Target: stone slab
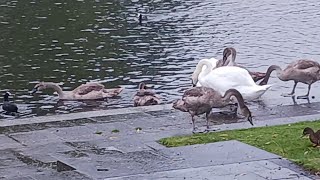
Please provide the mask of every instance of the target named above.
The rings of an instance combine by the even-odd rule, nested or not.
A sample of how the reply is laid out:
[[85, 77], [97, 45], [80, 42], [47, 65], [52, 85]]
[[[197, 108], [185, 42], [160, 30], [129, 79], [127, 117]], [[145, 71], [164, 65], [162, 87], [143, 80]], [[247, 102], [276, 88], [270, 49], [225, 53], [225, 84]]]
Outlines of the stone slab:
[[9, 136], [4, 135], [0, 135], [0, 141], [1, 143], [0, 150], [7, 149], [14, 149], [23, 147], [21, 143], [17, 143], [19, 142], [12, 140], [14, 139], [7, 137]]
[[24, 166], [25, 164], [18, 160], [16, 156], [15, 157], [14, 152], [8, 149], [4, 150], [0, 150], [0, 172], [2, 171], [1, 169], [10, 168], [20, 166]]
[[152, 179], [163, 180], [167, 179], [174, 180], [191, 180], [195, 179], [212, 180], [258, 180], [281, 179], [285, 179], [290, 180], [292, 179], [311, 180], [311, 179], [305, 176], [299, 174], [286, 168], [280, 168], [270, 169], [260, 165], [265, 163], [268, 164], [273, 164], [273, 166], [278, 166], [267, 160], [261, 160], [259, 161], [236, 163], [222, 165], [202, 167], [194, 168], [190, 168], [174, 170], [145, 174], [141, 174], [129, 176], [120, 177], [106, 178], [103, 180], [137, 180], [135, 179], [144, 180], [148, 180]]
[[31, 175], [30, 175], [33, 179], [38, 180], [89, 180], [93, 179], [89, 177], [76, 171], [71, 171], [59, 172], [49, 171], [51, 172], [39, 173]]
[[213, 143], [176, 147], [172, 148], [162, 149], [162, 152], [169, 155], [176, 154], [176, 156], [182, 158], [187, 167], [196, 167], [205, 166], [226, 164], [242, 162], [251, 161], [255, 161], [259, 160], [280, 158], [280, 156], [273, 154], [268, 152], [246, 144], [235, 140], [225, 141]]
[[[187, 128], [191, 128], [191, 118], [187, 118], [179, 119], [182, 117], [178, 117], [175, 113], [173, 113], [163, 117], [152, 117], [154, 118], [142, 117], [138, 118], [123, 122], [135, 128], [138, 127], [142, 128], [142, 130], [150, 132], [153, 132], [163, 130], [172, 129], [177, 128], [175, 129]], [[183, 114], [186, 115], [188, 114]]]
[[33, 146], [41, 144], [46, 144], [56, 142], [62, 142], [62, 139], [58, 136], [54, 134], [47, 130], [41, 130], [37, 131], [25, 132], [10, 134], [10, 136], [19, 142], [24, 145]]
[[31, 175], [32, 174], [34, 174], [38, 172], [38, 169], [36, 168], [25, 165], [21, 165], [21, 166], [12, 167], [4, 168], [0, 170], [0, 178], [2, 177], [6, 179], [11, 179], [18, 178]]
[[[136, 130], [131, 126], [130, 126], [123, 122], [114, 122], [112, 123], [103, 123], [87, 124], [86, 127], [94, 132], [101, 132], [101, 135], [110, 137], [111, 136], [121, 136], [129, 134], [135, 134], [136, 132]], [[113, 131], [113, 130], [117, 130], [120, 131], [116, 133], [111, 131]]]
[[[17, 180], [37, 180], [35, 179], [30, 176], [19, 176], [21, 177], [17, 176], [13, 176], [15, 177], [5, 178], [3, 179]], [[1, 176], [0, 178], [1, 180]]]
[[[89, 146], [90, 142], [85, 142], [88, 144], [80, 144], [78, 151], [85, 153], [86, 157], [74, 158], [61, 154], [55, 157], [61, 161], [73, 167], [82, 173], [97, 179], [115, 176], [125, 176], [143, 173], [151, 173], [160, 171], [164, 171], [176, 169], [182, 169], [227, 164], [261, 160], [279, 158], [278, 156], [237, 141], [227, 141], [223, 142], [211, 143], [203, 145], [196, 145], [171, 148], [165, 148], [145, 147], [139, 151], [136, 146], [134, 151], [127, 151], [123, 148], [115, 146], [115, 149], [99, 148], [99, 142], [95, 148]], [[122, 167], [118, 165], [122, 163]], [[256, 164], [257, 166], [261, 166], [260, 164]], [[123, 145], [128, 145], [128, 142]], [[121, 143], [128, 141], [128, 139]]]
[[38, 117], [26, 118], [16, 119], [13, 121], [0, 121], [0, 129], [6, 127], [14, 126], [19, 125], [23, 125], [37, 123], [42, 123], [58, 121], [65, 121], [77, 119], [87, 118], [98, 117], [116, 115], [127, 114], [131, 114], [144, 112], [159, 111], [172, 109], [172, 104], [167, 104], [165, 105], [143, 106], [139, 107], [119, 108], [120, 109], [104, 110], [94, 111], [84, 112], [65, 114], [57, 115], [42, 117]]
[[88, 140], [97, 139], [102, 136], [96, 134], [96, 131], [92, 129], [85, 126], [74, 126], [72, 127], [56, 128], [52, 129], [48, 129], [49, 132], [59, 137], [64, 141], [83, 141]]

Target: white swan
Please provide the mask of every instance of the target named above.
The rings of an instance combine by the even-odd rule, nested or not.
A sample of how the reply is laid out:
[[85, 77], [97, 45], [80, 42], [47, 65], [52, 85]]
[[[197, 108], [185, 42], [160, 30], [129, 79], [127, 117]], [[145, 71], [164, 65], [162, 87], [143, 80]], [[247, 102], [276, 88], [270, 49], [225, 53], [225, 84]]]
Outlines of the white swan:
[[[203, 61], [205, 61], [211, 64], [211, 70], [215, 68], [216, 67], [219, 60], [218, 60], [214, 58], [209, 58], [211, 59], [203, 59], [198, 62]], [[203, 74], [205, 70], [207, 67], [205, 64], [203, 67], [202, 65], [201, 71], [199, 75], [199, 76], [203, 76]], [[201, 85], [199, 80], [196, 85], [198, 87], [202, 86]]]
[[[226, 90], [233, 88], [237, 90], [241, 93], [243, 97], [246, 101], [250, 101], [258, 98], [262, 96], [272, 85], [265, 85], [261, 86], [256, 84], [253, 80], [248, 71], [242, 68], [234, 66], [225, 66], [217, 68], [213, 70], [212, 64], [206, 60], [200, 60], [196, 67], [196, 69], [192, 76], [192, 81], [193, 85], [198, 84], [198, 80], [202, 86], [212, 88], [217, 91], [221, 94], [225, 94]], [[206, 66], [206, 69], [200, 73], [203, 66]]]
[[[236, 54], [235, 53], [234, 54], [235, 50], [233, 52], [233, 48], [225, 48], [223, 52], [223, 59], [219, 60], [215, 58], [203, 59], [202, 60], [202, 61], [206, 61], [210, 63], [212, 65], [212, 69], [210, 70], [212, 70], [219, 67], [224, 66], [225, 66], [226, 63], [229, 67], [229, 65], [233, 65], [232, 63], [235, 61], [227, 61], [229, 56], [232, 55], [232, 58], [235, 58]], [[203, 66], [201, 71], [199, 75], [200, 77], [204, 71], [207, 67], [208, 66]], [[197, 86], [200, 87], [201, 85], [199, 81], [198, 80]]]

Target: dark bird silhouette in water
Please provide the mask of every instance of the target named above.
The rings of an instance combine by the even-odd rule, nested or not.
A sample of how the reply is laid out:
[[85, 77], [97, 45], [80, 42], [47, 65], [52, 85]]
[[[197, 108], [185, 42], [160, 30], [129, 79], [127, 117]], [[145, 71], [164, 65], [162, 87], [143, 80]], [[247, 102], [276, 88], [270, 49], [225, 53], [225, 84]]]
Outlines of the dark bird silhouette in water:
[[307, 127], [303, 130], [303, 134], [302, 137], [308, 135], [309, 135], [309, 137], [310, 141], [315, 145], [312, 147], [316, 147], [320, 145], [320, 130], [316, 131], [318, 132], [313, 132], [315, 131], [311, 128], [309, 127]]
[[4, 97], [3, 102], [2, 108], [5, 112], [6, 111], [7, 114], [15, 115], [15, 113], [18, 113], [18, 108], [16, 104], [12, 102], [9, 102], [9, 97], [11, 94], [10, 92], [6, 92], [3, 97]]
[[138, 16], [139, 25], [142, 25], [142, 21], [143, 17], [142, 14], [139, 13]]

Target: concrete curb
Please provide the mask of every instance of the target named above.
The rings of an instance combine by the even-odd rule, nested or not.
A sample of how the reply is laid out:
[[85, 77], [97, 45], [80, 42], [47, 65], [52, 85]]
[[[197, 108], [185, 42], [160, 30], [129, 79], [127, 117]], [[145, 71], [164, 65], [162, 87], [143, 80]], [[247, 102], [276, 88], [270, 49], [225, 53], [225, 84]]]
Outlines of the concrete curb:
[[168, 110], [172, 109], [172, 104], [166, 104], [164, 105], [145, 106], [137, 107], [122, 108], [118, 109], [106, 110], [92, 111], [75, 113], [56, 115], [39, 117], [25, 118], [10, 120], [0, 121], [0, 128], [4, 128], [8, 127], [26, 125], [36, 124], [49, 123], [65, 121], [88, 118], [99, 117], [117, 115], [130, 114], [147, 112], [158, 111]]
[[[0, 130], [9, 128], [14, 127], [21, 127], [33, 125], [38, 125], [50, 123], [52, 124], [62, 122], [75, 122], [80, 121], [84, 119], [90, 120], [92, 118], [112, 116], [141, 113], [150, 112], [165, 111], [172, 110], [172, 104], [166, 104], [164, 105], [145, 106], [139, 107], [133, 107], [116, 109], [108, 110], [104, 110], [84, 112], [66, 114], [47, 116], [17, 119], [13, 120], [0, 121]], [[268, 119], [256, 121], [254, 121], [254, 126], [252, 126], [247, 122], [232, 123], [230, 124], [215, 125], [215, 127], [219, 129], [218, 131], [238, 129], [246, 129], [254, 127], [259, 127], [280, 125], [287, 124], [295, 123], [305, 121], [314, 121], [320, 119], [320, 113], [318, 114], [308, 115], [296, 116], [281, 118]]]
[[315, 114], [313, 115], [306, 115], [290, 117], [282, 118], [278, 118], [266, 120], [262, 120], [254, 122], [254, 126], [251, 126], [248, 122], [244, 122], [228, 124], [217, 125], [213, 127], [220, 129], [218, 131], [230, 130], [241, 129], [246, 129], [254, 127], [259, 127], [272, 126], [289, 124], [307, 121], [315, 121], [320, 119], [320, 114]]

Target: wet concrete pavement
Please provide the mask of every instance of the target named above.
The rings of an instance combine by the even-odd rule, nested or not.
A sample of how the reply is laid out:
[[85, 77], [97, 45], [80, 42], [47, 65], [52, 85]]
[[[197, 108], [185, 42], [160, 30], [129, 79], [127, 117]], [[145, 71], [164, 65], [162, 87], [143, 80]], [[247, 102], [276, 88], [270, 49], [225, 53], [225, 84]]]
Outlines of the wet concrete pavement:
[[[159, 105], [159, 106], [132, 108], [81, 113], [7, 121], [0, 121], [0, 179], [169, 179], [299, 179], [316, 179], [293, 164], [278, 156], [237, 141], [231, 141], [173, 148], [167, 148], [157, 143], [160, 138], [177, 135], [191, 134], [190, 118], [188, 114], [177, 111], [171, 109], [171, 105]], [[306, 120], [315, 120], [320, 118], [318, 110], [319, 103], [290, 106], [283, 106], [253, 109], [254, 120], [255, 126], [261, 126], [291, 123]], [[210, 125], [222, 130], [229, 129], [248, 128], [252, 126], [243, 119], [239, 119], [234, 116], [225, 113], [213, 112], [210, 117]], [[196, 119], [197, 126], [205, 126], [205, 120], [202, 116]]]

